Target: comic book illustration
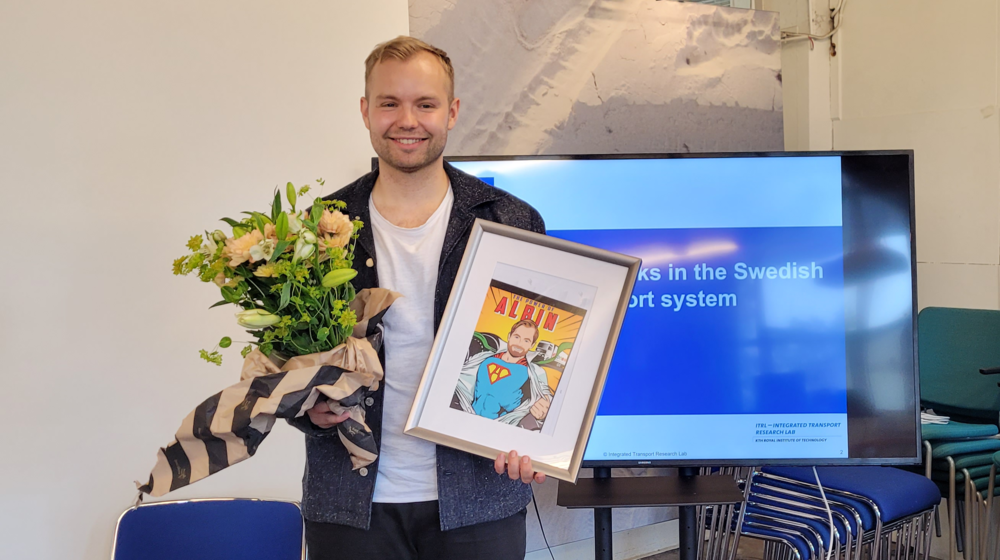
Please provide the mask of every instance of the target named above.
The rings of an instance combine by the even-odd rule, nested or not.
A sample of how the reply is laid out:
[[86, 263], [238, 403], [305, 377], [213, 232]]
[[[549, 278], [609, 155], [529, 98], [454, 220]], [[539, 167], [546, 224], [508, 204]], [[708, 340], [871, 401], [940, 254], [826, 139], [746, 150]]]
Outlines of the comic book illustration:
[[[451, 404], [452, 408], [525, 429], [550, 433], [558, 412], [559, 392], [584, 321], [586, 309], [501, 280], [497, 276], [510, 277], [510, 272], [519, 272], [520, 279], [531, 272], [506, 265], [506, 274], [495, 274], [485, 297]], [[565, 293], [565, 287], [581, 287], [593, 293], [593, 287], [534, 273], [535, 278], [544, 276], [550, 286], [556, 280]], [[592, 293], [585, 301], [592, 302]]]

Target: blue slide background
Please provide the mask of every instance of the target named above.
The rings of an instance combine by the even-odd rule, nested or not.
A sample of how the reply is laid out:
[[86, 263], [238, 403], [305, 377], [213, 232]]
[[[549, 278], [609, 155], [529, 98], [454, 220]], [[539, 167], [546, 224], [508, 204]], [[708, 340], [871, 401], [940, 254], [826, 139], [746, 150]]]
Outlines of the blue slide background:
[[[625, 319], [599, 409], [598, 415], [649, 415], [797, 413], [847, 413], [842, 227], [816, 227], [780, 227], [683, 229], [549, 230], [552, 236], [641, 257], [645, 268], [661, 268], [661, 280], [638, 280], [633, 291], [636, 296], [653, 292], [655, 307], [631, 307]], [[734, 276], [735, 263], [779, 267], [792, 260], [802, 267], [815, 262], [823, 268], [823, 279], [793, 279], [737, 280]], [[700, 292], [737, 294], [736, 307], [684, 307], [678, 311], [660, 306], [662, 294], [696, 294]], [[725, 280], [695, 280], [693, 266], [702, 263], [728, 270]], [[667, 266], [687, 268], [687, 280], [667, 280]]]

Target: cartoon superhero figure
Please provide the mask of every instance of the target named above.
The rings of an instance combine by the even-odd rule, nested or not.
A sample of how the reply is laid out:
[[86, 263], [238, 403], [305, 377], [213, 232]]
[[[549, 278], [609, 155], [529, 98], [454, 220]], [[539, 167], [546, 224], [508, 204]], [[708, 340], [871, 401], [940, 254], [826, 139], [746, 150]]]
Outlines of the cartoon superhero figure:
[[508, 362], [503, 358], [511, 353], [511, 343], [508, 341], [508, 351], [499, 353], [485, 360], [478, 369], [472, 407], [475, 413], [481, 416], [493, 419], [512, 411], [522, 404], [526, 395], [530, 397], [530, 386], [527, 360], [522, 357], [515, 363]]
[[544, 369], [528, 360], [527, 355], [537, 340], [539, 332], [537, 326], [531, 320], [522, 320], [513, 325], [505, 345], [501, 343], [499, 351], [489, 350], [470, 356], [463, 368], [456, 391], [455, 401], [456, 407], [481, 416], [530, 429], [539, 429], [547, 414], [552, 395]]

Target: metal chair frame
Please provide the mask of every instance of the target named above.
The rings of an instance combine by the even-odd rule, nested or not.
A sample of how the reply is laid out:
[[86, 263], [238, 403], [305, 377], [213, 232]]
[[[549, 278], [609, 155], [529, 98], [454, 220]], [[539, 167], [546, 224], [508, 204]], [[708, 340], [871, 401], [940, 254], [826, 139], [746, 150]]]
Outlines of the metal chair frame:
[[745, 533], [745, 536], [764, 541], [764, 558], [770, 560], [808, 560], [802, 558], [798, 550], [790, 541], [783, 538], [769, 535]]
[[992, 464], [990, 469], [989, 478], [985, 498], [975, 485], [975, 481], [967, 469], [962, 469], [964, 480], [963, 486], [965, 507], [961, 509], [964, 515], [963, 532], [963, 552], [968, 560], [990, 560], [1000, 557], [1000, 539], [997, 534], [1000, 526], [997, 522], [997, 513], [994, 509], [995, 478], [997, 473], [996, 464]]
[[[864, 496], [847, 491], [823, 487], [829, 501], [829, 496], [840, 496], [852, 499], [863, 503], [870, 508], [873, 513], [876, 520], [875, 528], [870, 535], [866, 534], [864, 539], [859, 539], [859, 545], [868, 545], [872, 548], [872, 553], [870, 557], [873, 560], [879, 560], [880, 556], [880, 547], [874, 544], [881, 542], [883, 529], [883, 524], [880, 510], [874, 501]], [[766, 473], [759, 474], [766, 479], [776, 480], [787, 484], [818, 491], [818, 486], [800, 481]], [[846, 507], [844, 504], [838, 504]]]
[[[813, 512], [824, 521], [828, 521], [826, 508], [820, 499], [811, 496], [794, 494], [784, 488], [772, 487], [762, 483], [758, 485], [771, 491], [786, 492], [801, 498], [797, 500], [766, 494], [760, 494], [758, 499], [765, 499], [795, 508], [795, 513], [800, 514], [803, 509]], [[852, 532], [850, 519], [839, 511], [831, 509], [832, 516], [839, 521], [847, 528], [844, 547], [845, 551], [845, 559], [849, 558], [849, 552], [854, 551], [854, 560], [860, 560], [860, 547], [854, 546], [855, 536]], [[834, 501], [830, 501], [831, 505], [841, 507], [851, 513], [857, 527], [863, 528], [862, 521], [858, 513], [844, 504]], [[758, 497], [758, 494], [751, 493], [751, 497]]]
[[[824, 543], [824, 550], [828, 550], [833, 545], [833, 558], [844, 558], [844, 560], [848, 560], [849, 553], [852, 549], [850, 531], [848, 530], [845, 535], [841, 535], [835, 524], [829, 543]], [[754, 495], [752, 494], [746, 505], [766, 510], [793, 516], [799, 516], [810, 520], [817, 521], [827, 524], [828, 520], [825, 509], [822, 511], [823, 515], [803, 512], [799, 510], [788, 509], [758, 502], [754, 500]], [[845, 541], [842, 545], [841, 541], [842, 536]], [[849, 527], [844, 517], [843, 522]]]
[[[816, 556], [816, 550], [811, 541], [803, 534], [792, 529], [781, 527], [777, 527], [770, 523], [763, 523], [753, 520], [759, 517], [753, 514], [746, 514], [744, 520], [745, 525], [752, 528], [755, 527], [763, 529], [788, 535], [797, 536], [805, 542], [809, 549], [809, 558], [813, 559], [820, 558]], [[764, 560], [774, 560], [766, 555]], [[791, 547], [797, 551], [793, 544]]]
[[[833, 547], [832, 558], [841, 558], [842, 550], [846, 552], [841, 545], [839, 532], [835, 526], [828, 543], [827, 541], [812, 525], [805, 524], [818, 539], [820, 544], [821, 556], [824, 560], [831, 546]], [[782, 513], [786, 515], [801, 515], [800, 513], [782, 508], [775, 508], [770, 506], [757, 504], [756, 507], [775, 513]], [[825, 526], [828, 522], [827, 517], [809, 516], [805, 518], [817, 521], [821, 521]], [[787, 522], [789, 521], [782, 517], [773, 516], [776, 522], [780, 523], [783, 518]]]
[[[810, 504], [825, 514], [826, 508], [821, 498], [808, 494], [800, 493], [781, 487], [769, 485], [766, 480], [757, 479], [754, 483], [773, 492], [781, 493], [789, 498], [784, 498], [768, 495], [761, 495], [761, 497], [788, 505], [798, 507], [804, 504]], [[828, 495], [827, 500], [831, 505], [841, 508], [850, 513], [855, 525], [860, 530], [857, 535], [851, 534], [853, 544], [852, 549], [854, 560], [860, 560], [862, 556], [862, 550], [865, 545], [871, 546], [875, 539], [874, 531], [865, 531], [861, 515], [853, 507], [846, 503], [832, 498]], [[832, 513], [842, 519], [847, 527], [852, 527], [846, 516], [832, 509]]]
[[[700, 544], [698, 551], [698, 560], [735, 560], [739, 544], [740, 532], [731, 530], [735, 526], [739, 526], [743, 521], [744, 509], [738, 503], [698, 507], [697, 525], [705, 531], [704, 539]], [[745, 503], [750, 486], [747, 482], [753, 475], [753, 467], [723, 467], [719, 468], [705, 467], [699, 470], [701, 475], [711, 475], [732, 476], [743, 486]]]
[[[958, 496], [956, 477], [958, 470], [953, 456], [947, 456], [943, 458], [948, 465], [948, 479], [947, 512], [950, 530], [949, 539], [949, 560], [956, 560], [958, 551], [966, 552], [966, 547], [975, 546], [971, 558], [978, 558], [977, 554], [985, 549], [980, 547], [983, 541], [975, 541], [988, 536], [988, 531], [977, 531], [978, 535], [973, 538], [973, 529], [981, 526], [972, 521], [979, 518], [972, 494], [980, 495], [974, 487], [974, 482], [967, 469], [961, 469], [964, 477], [962, 496]], [[932, 472], [933, 453], [931, 443], [924, 441], [925, 458], [925, 476], [930, 480]], [[996, 473], [994, 464], [990, 475], [987, 511], [992, 511], [994, 482]], [[937, 536], [942, 537], [938, 511], [934, 515], [937, 528]]]

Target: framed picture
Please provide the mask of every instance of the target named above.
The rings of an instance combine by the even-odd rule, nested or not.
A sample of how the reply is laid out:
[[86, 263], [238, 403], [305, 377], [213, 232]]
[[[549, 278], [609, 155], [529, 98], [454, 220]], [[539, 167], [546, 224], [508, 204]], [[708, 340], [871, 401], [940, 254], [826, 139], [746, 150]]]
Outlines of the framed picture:
[[405, 428], [405, 433], [492, 459], [511, 450], [531, 457], [535, 470], [562, 480], [576, 480], [615, 345], [640, 266], [640, 259], [477, 219]]

